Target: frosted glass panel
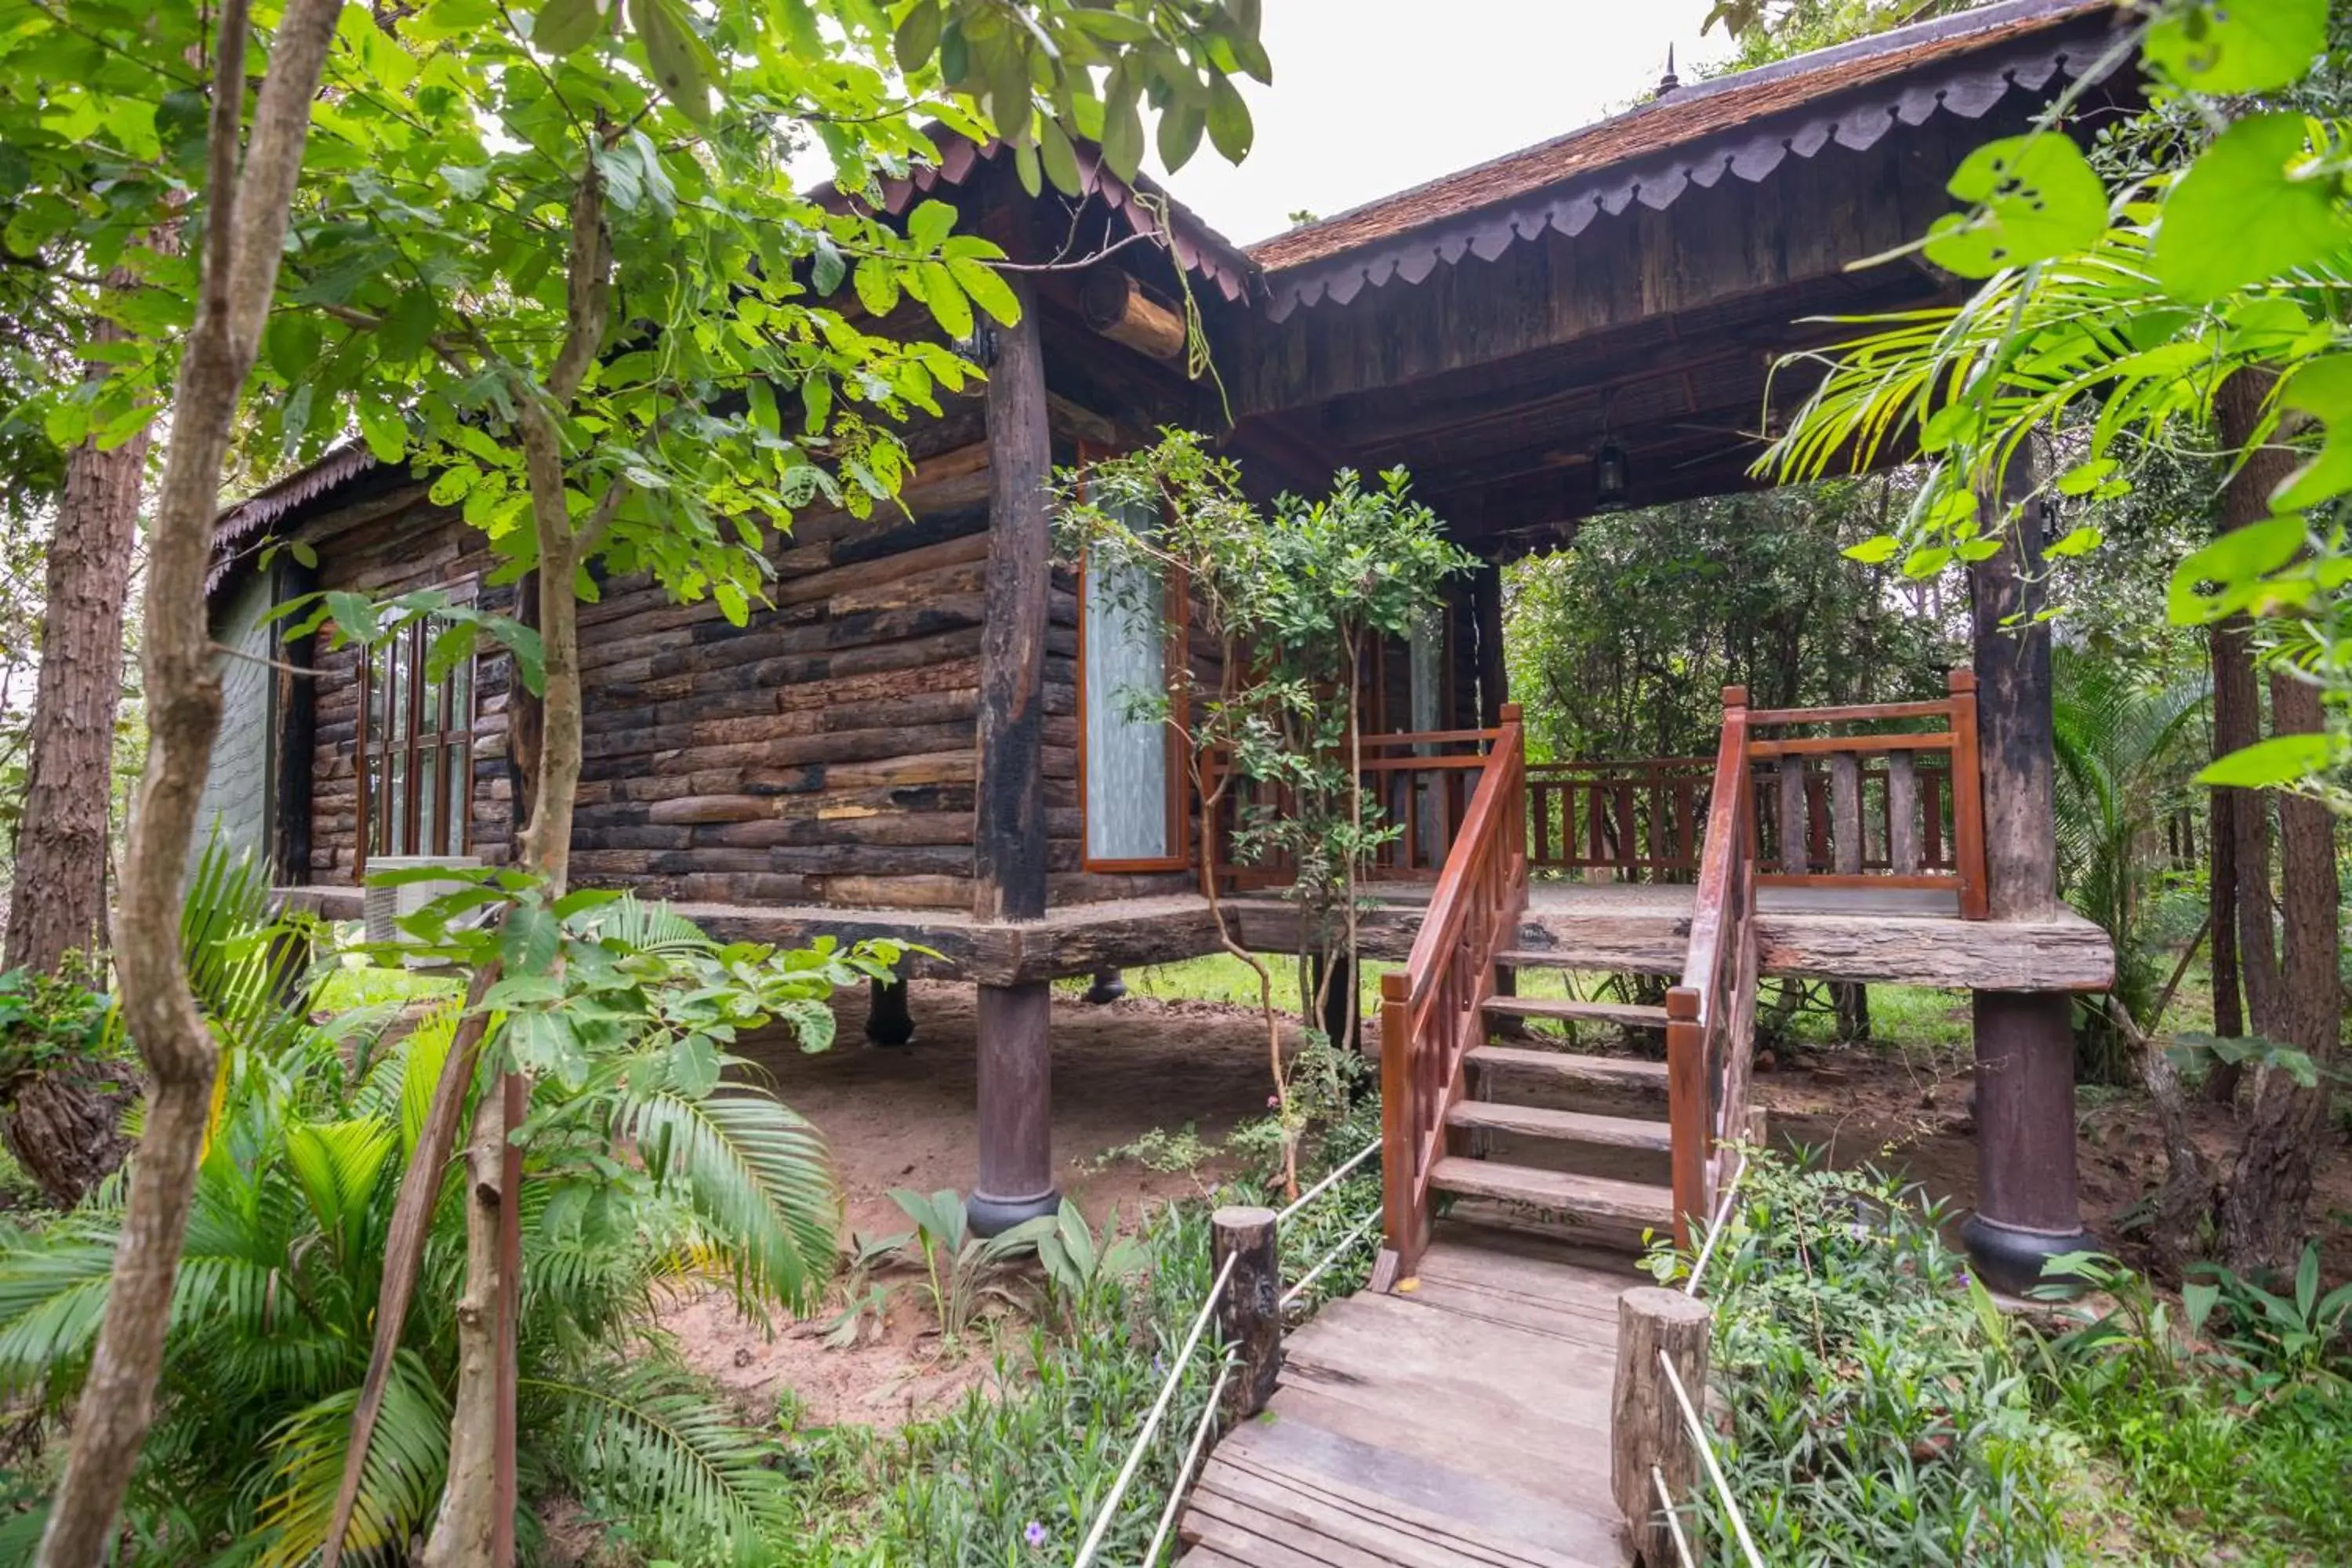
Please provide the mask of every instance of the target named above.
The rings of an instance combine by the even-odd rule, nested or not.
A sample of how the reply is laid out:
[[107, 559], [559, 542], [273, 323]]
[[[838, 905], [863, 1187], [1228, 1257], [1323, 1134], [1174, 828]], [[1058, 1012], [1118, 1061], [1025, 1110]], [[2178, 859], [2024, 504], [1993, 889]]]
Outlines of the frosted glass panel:
[[1130, 720], [1139, 698], [1165, 696], [1167, 669], [1159, 617], [1134, 607], [1139, 580], [1137, 568], [1097, 570], [1089, 565], [1085, 574], [1086, 831], [1087, 858], [1096, 861], [1170, 858], [1169, 749], [1164, 721], [1157, 716]]

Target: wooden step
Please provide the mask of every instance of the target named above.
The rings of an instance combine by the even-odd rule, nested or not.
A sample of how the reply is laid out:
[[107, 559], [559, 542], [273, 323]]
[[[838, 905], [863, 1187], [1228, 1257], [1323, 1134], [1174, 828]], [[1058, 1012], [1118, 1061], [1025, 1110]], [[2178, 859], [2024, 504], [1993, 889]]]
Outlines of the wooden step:
[[1597, 1057], [1531, 1047], [1481, 1045], [1466, 1052], [1466, 1059], [1475, 1067], [1526, 1071], [1583, 1085], [1649, 1089], [1663, 1092], [1667, 1088], [1668, 1069], [1665, 1063], [1626, 1058]]
[[1449, 1126], [1546, 1138], [1562, 1142], [1666, 1152], [1671, 1149], [1671, 1131], [1666, 1122], [1483, 1100], [1458, 1100], [1449, 1109], [1446, 1119]]
[[1565, 1173], [1450, 1155], [1438, 1160], [1428, 1176], [1433, 1187], [1454, 1194], [1491, 1198], [1587, 1221], [1606, 1220], [1644, 1225], [1663, 1229], [1673, 1224], [1673, 1196], [1667, 1187]]
[[1488, 1015], [1510, 1017], [1607, 1023], [1627, 1027], [1664, 1027], [1669, 1020], [1663, 1006], [1593, 1002], [1559, 998], [1496, 996], [1489, 999], [1485, 1007]]
[[1497, 952], [1495, 963], [1514, 969], [1547, 969], [1583, 973], [1650, 974], [1680, 978], [1684, 965], [1683, 957], [1635, 963], [1626, 955], [1583, 954], [1573, 949], [1512, 949]]

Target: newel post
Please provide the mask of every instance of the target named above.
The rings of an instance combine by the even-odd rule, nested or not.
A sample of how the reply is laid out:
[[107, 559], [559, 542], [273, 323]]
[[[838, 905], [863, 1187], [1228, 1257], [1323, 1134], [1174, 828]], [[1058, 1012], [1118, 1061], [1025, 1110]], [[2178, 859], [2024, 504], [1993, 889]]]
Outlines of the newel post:
[[1960, 913], [1965, 920], [1980, 921], [1990, 917], [1990, 900], [1987, 874], [1981, 762], [1979, 752], [1977, 677], [1975, 670], [1960, 667], [1948, 672], [1949, 723], [1953, 738], [1952, 763], [1954, 853], [1959, 882]]
[[1410, 981], [1404, 973], [1391, 972], [1381, 975], [1381, 1070], [1382, 1135], [1383, 1224], [1387, 1255], [1375, 1265], [1375, 1282], [1386, 1287], [1413, 1276], [1426, 1239], [1426, 1220], [1420, 1209], [1419, 1184], [1413, 1164], [1417, 1142], [1413, 1051], [1409, 1018]]
[[1276, 1212], [1261, 1207], [1230, 1206], [1213, 1211], [1212, 1271], [1222, 1271], [1229, 1256], [1234, 1259], [1233, 1271], [1219, 1303], [1217, 1316], [1223, 1338], [1238, 1362], [1223, 1399], [1221, 1420], [1228, 1429], [1261, 1411], [1272, 1397], [1282, 1363], [1281, 1279]]
[[[1700, 1454], [1659, 1359], [1663, 1352], [1696, 1407], [1703, 1409], [1709, 1357], [1712, 1308], [1679, 1290], [1647, 1286], [1625, 1291], [1619, 1298], [1618, 1338], [1611, 1428], [1612, 1494], [1625, 1521], [1634, 1560], [1645, 1568], [1673, 1568], [1678, 1560], [1652, 1470], [1658, 1470], [1676, 1508], [1690, 1502], [1702, 1481]], [[1696, 1536], [1696, 1514], [1685, 1515], [1686, 1531]]]
[[1676, 1244], [1687, 1251], [1697, 1244], [1696, 1226], [1704, 1224], [1706, 1217], [1706, 1165], [1712, 1153], [1708, 1121], [1709, 1098], [1705, 1030], [1700, 1022], [1700, 992], [1685, 984], [1669, 989], [1665, 1003], [1672, 1183]]

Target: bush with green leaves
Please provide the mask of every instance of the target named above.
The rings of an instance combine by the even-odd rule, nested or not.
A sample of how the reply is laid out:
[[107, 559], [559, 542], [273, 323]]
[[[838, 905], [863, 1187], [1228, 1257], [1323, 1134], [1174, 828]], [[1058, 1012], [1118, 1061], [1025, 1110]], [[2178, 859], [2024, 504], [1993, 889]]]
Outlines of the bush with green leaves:
[[[1712, 1374], [1732, 1425], [1717, 1445], [1741, 1510], [1767, 1562], [1816, 1564], [2038, 1564], [2069, 1562], [2064, 1512], [2076, 1444], [2036, 1416], [2026, 1371], [1998, 1306], [1941, 1237], [1942, 1208], [1876, 1173], [1829, 1170], [1757, 1152], [1702, 1283], [1716, 1310]], [[1709, 1487], [1676, 1501], [1697, 1510], [1709, 1541], [1730, 1540], [1727, 1520]], [[1653, 1261], [1664, 1279], [1686, 1278], [1689, 1260], [1664, 1250]]]
[[[570, 1494], [635, 1552], [695, 1563], [771, 1562], [793, 1515], [762, 1440], [731, 1423], [652, 1330], [660, 1292], [676, 1283], [717, 1285], [752, 1318], [812, 1302], [832, 1265], [838, 1202], [819, 1137], [771, 1095], [720, 1084], [734, 1029], [761, 1016], [756, 999], [808, 999], [860, 974], [841, 953], [785, 954], [713, 943], [672, 914], [624, 900], [567, 910], [554, 933], [583, 979], [580, 1044], [577, 1070], [533, 1079], [521, 1203], [520, 1461], [528, 1492]], [[328, 1520], [364, 1373], [392, 1207], [461, 1017], [454, 1002], [396, 1038], [350, 1019], [313, 1025], [310, 984], [288, 973], [286, 931], [263, 918], [268, 888], [251, 870], [207, 868], [190, 895], [189, 960], [212, 1020], [228, 1045], [174, 1302], [158, 1421], [132, 1483], [130, 1562], [303, 1563], [317, 1550]], [[457, 1359], [456, 1302], [467, 1249], [459, 1184], [450, 1183], [434, 1217], [418, 1291], [372, 1447], [350, 1548], [375, 1561], [395, 1561], [439, 1500]], [[123, 1217], [120, 1178], [47, 1227], [0, 1236], [0, 1384], [13, 1399], [63, 1412], [85, 1375]], [[38, 1529], [27, 1513], [8, 1532]]]

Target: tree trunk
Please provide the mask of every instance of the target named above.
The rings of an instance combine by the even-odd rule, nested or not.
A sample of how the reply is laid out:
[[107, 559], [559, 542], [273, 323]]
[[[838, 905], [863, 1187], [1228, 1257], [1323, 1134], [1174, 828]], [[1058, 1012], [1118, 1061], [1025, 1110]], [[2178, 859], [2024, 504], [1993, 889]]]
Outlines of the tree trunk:
[[[2236, 859], [2234, 839], [2234, 802], [2229, 791], [2210, 791], [2209, 825], [2209, 921], [2212, 992], [2212, 1033], [2219, 1037], [2241, 1037], [2246, 1033], [2237, 942]], [[2238, 1065], [2215, 1061], [2203, 1085], [2206, 1097], [2217, 1104], [2234, 1104], [2238, 1087]]]
[[[2321, 1070], [2318, 1084], [2306, 1089], [2283, 1070], [2262, 1073], [2246, 1120], [2246, 1138], [2221, 1205], [2221, 1247], [2225, 1261], [2237, 1269], [2285, 1265], [2303, 1237], [2316, 1154], [2324, 1141], [2333, 1083], [2329, 1069], [2339, 1054], [2344, 1003], [2337, 970], [2340, 936], [2334, 816], [2322, 802], [2303, 794], [2279, 796], [2284, 944], [2282, 972], [2270, 1013], [2256, 1009], [2252, 1023], [2263, 1037], [2305, 1051]], [[2280, 670], [2270, 678], [2273, 735], [2315, 733], [2325, 730], [2325, 714], [2319, 691], [2289, 670]]]
[[[68, 953], [96, 952], [103, 926], [114, 721], [121, 686], [123, 617], [149, 437], [144, 431], [110, 451], [87, 439], [66, 456], [65, 481], [47, 555], [47, 598], [37, 683], [30, 726], [29, 763], [7, 915], [5, 967], [57, 974]], [[90, 333], [95, 344], [121, 343], [129, 335], [101, 314]], [[130, 287], [128, 276], [119, 271], [109, 278], [110, 290]], [[89, 372], [100, 377], [106, 368], [93, 360]]]
[[[2218, 974], [2225, 949], [2237, 964], [2226, 996], [2233, 1012], [2242, 1005], [2258, 1034], [2281, 1005], [2281, 975], [2274, 938], [2271, 887], [2272, 795], [2267, 792], [2231, 788], [2214, 791], [2217, 819], [2228, 826], [2228, 844], [2215, 837], [2213, 875], [2230, 874], [2226, 900], [2237, 917], [2228, 941], [2216, 930], [2216, 1035], [2233, 1033], [2221, 1027], [2224, 988]], [[2249, 619], [2237, 615], [2212, 626], [2209, 643], [2213, 689], [2213, 746], [2216, 758], [2255, 742], [2261, 736], [2261, 701]], [[2270, 515], [2269, 497], [2297, 459], [2286, 448], [2267, 448], [2249, 454], [2223, 486], [2219, 533], [2247, 525]], [[2266, 373], [2241, 372], [2226, 382], [2215, 401], [2221, 437], [2227, 449], [2240, 452], [2254, 438], [2272, 379]], [[2204, 1087], [2207, 1099], [2224, 1105], [2236, 1100], [2242, 1074], [2236, 1064], [2216, 1063]]]
[[[65, 481], [47, 552], [45, 614], [25, 798], [8, 907], [4, 969], [59, 974], [74, 954], [89, 955], [91, 978], [101, 974], [114, 729], [121, 686], [123, 616], [150, 435], [144, 430], [111, 450], [86, 439], [66, 457]], [[129, 1146], [118, 1127], [124, 1102], [136, 1092], [135, 1078], [116, 1064], [72, 1060], [30, 1078], [16, 1093], [0, 1125], [0, 1138], [52, 1203], [68, 1209], [120, 1164]], [[91, 324], [94, 344], [122, 342], [130, 336], [101, 312]], [[131, 275], [118, 270], [106, 280], [110, 292], [135, 287]], [[93, 359], [85, 367], [92, 380], [107, 374], [105, 364]]]
[[341, 0], [290, 0], [278, 19], [241, 170], [238, 160], [247, 55], [248, 0], [226, 0], [217, 18], [216, 75], [207, 126], [206, 227], [194, 316], [184, 350], [148, 565], [144, 657], [151, 742], [121, 884], [118, 950], [121, 1012], [153, 1085], [100, 1331], [72, 1425], [72, 1440], [37, 1559], [41, 1568], [98, 1568], [116, 1545], [116, 1520], [152, 1418], [173, 1294], [210, 1105], [216, 1052], [188, 982], [179, 938], [182, 880], [223, 701], [211, 655], [205, 595], [223, 463], [275, 284], [310, 117]]
[[477, 1568], [495, 1561], [492, 1550], [499, 1511], [496, 1482], [499, 1411], [493, 1399], [464, 1397], [467, 1388], [496, 1389], [500, 1361], [511, 1349], [502, 1342], [500, 1244], [507, 1125], [503, 1095], [492, 1089], [480, 1094], [466, 1154], [467, 1268], [464, 1289], [456, 1309], [459, 1396], [454, 1413], [442, 1506], [419, 1563], [421, 1568]]

